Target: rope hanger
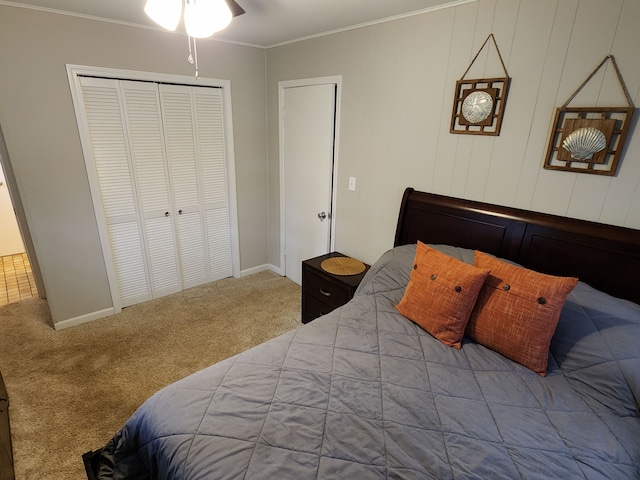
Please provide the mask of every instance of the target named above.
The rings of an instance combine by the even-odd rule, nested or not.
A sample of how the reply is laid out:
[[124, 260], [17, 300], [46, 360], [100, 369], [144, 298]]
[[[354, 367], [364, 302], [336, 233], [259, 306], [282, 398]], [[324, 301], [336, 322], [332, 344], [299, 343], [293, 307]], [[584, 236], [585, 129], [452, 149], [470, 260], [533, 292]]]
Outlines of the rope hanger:
[[461, 79], [464, 79], [481, 52], [485, 47], [490, 39], [492, 40], [496, 49], [498, 56], [506, 77], [509, 77], [507, 70], [504, 63], [499, 49], [493, 33], [491, 33], [487, 38], [472, 60], [467, 69], [464, 73]]
[[566, 108], [568, 105], [578, 94], [594, 76], [603, 65], [610, 59], [613, 65], [620, 85], [626, 98], [629, 107], [635, 107], [629, 93], [624, 82], [620, 71], [613, 55], [607, 55], [602, 61], [562, 106], [561, 108]]

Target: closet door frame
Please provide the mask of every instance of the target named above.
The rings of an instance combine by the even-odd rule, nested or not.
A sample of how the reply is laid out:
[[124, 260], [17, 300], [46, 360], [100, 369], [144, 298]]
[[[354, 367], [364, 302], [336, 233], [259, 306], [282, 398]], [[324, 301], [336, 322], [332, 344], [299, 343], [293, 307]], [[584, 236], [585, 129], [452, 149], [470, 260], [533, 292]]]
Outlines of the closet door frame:
[[114, 313], [119, 313], [122, 309], [113, 257], [111, 251], [106, 219], [102, 202], [91, 142], [83, 105], [80, 81], [80, 77], [97, 77], [121, 80], [143, 81], [206, 87], [217, 87], [222, 89], [224, 124], [224, 141], [227, 176], [229, 219], [231, 246], [232, 276], [240, 277], [240, 262], [234, 149], [233, 138], [233, 129], [230, 80], [201, 78], [197, 81], [194, 77], [178, 75], [67, 64], [67, 72], [87, 173], [96, 221], [101, 243], [113, 303]]

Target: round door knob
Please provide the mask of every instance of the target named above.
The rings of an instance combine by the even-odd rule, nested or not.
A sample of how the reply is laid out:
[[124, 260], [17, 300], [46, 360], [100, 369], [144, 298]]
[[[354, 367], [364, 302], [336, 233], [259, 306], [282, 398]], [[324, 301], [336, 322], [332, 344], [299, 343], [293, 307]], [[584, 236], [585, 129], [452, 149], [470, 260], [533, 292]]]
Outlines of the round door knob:
[[170, 215], [171, 214], [167, 211], [166, 213], [165, 211], [165, 217], [169, 217]]
[[182, 215], [183, 211], [184, 210], [179, 209], [181, 210], [178, 211], [179, 215]]
[[323, 220], [327, 217], [326, 212], [323, 211], [323, 212], [318, 213], [318, 217], [321, 221]]

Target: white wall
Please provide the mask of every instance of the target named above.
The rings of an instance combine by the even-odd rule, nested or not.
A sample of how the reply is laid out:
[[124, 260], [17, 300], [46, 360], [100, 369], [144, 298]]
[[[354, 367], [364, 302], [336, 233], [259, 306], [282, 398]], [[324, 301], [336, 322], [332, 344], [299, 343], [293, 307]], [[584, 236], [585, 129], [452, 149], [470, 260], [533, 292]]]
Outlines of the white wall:
[[[0, 5], [0, 123], [42, 274], [53, 321], [81, 320], [112, 308], [111, 299], [66, 72], [66, 64], [84, 65], [193, 76], [193, 67], [187, 63], [187, 43], [185, 37], [171, 33], [9, 6]], [[263, 49], [205, 40], [197, 42], [201, 77], [230, 79], [233, 108], [241, 270], [267, 264], [267, 209], [265, 99], [264, 79], [265, 54]]]
[[[411, 186], [420, 190], [630, 227], [640, 229], [640, 135], [634, 122], [618, 175], [611, 177], [544, 170], [542, 165], [556, 108], [563, 104], [607, 54], [614, 54], [635, 104], [640, 105], [640, 52], [637, 29], [640, 22], [640, 2], [633, 0], [483, 0], [472, 3], [269, 49], [267, 53], [270, 228], [270, 262], [279, 265], [279, 219], [277, 81], [331, 75], [343, 75], [343, 91], [336, 218], [336, 248], [370, 263], [393, 244], [399, 205], [404, 187]], [[455, 85], [489, 34], [493, 32], [512, 80], [500, 137], [449, 134]], [[617, 100], [616, 106], [625, 106], [619, 87], [609, 77], [609, 73], [596, 76], [578, 99], [586, 105], [601, 105]], [[494, 50], [484, 50], [466, 79], [502, 74]], [[358, 191], [348, 192], [348, 176], [357, 176]]]

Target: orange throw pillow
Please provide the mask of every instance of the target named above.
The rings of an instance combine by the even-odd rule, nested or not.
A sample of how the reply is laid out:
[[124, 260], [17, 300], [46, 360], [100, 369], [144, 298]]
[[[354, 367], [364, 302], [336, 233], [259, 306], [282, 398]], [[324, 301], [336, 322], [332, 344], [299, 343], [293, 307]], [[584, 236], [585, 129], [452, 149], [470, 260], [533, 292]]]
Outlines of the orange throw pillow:
[[479, 295], [466, 329], [466, 336], [475, 341], [527, 367], [542, 376], [546, 376], [550, 343], [557, 326], [561, 311], [568, 295], [578, 282], [577, 278], [551, 276], [509, 264], [482, 252], [475, 251], [475, 266], [492, 270]]
[[449, 256], [418, 241], [412, 273], [403, 298], [396, 307], [400, 313], [419, 325], [425, 330], [446, 345], [459, 349], [469, 317], [479, 292], [490, 270], [478, 268]]

